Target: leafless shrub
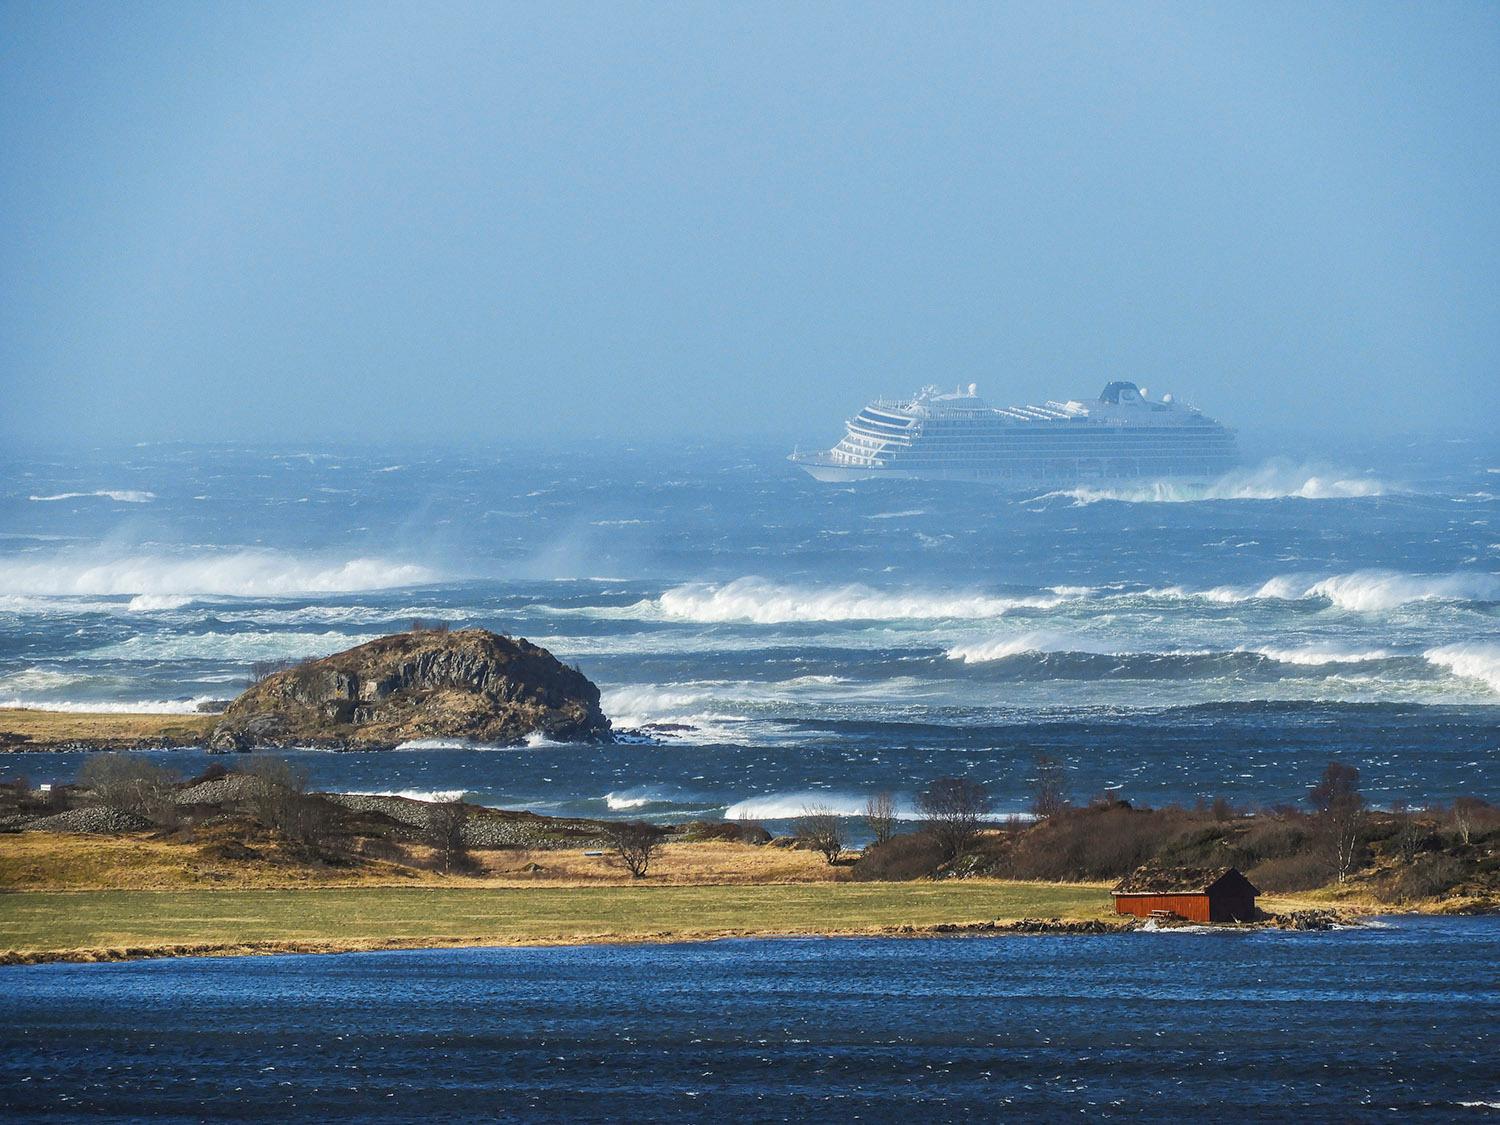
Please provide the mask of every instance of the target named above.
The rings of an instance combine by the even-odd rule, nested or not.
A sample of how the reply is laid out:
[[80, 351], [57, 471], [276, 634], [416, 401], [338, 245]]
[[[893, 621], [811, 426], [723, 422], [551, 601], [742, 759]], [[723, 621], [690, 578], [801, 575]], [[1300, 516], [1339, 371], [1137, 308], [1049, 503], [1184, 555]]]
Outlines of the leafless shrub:
[[466, 845], [465, 831], [470, 815], [470, 807], [461, 802], [443, 802], [429, 805], [424, 839], [433, 849], [433, 862], [437, 870], [448, 873], [470, 869], [473, 864]]
[[1254, 867], [1245, 874], [1260, 890], [1268, 892], [1286, 892], [1316, 889], [1326, 883], [1329, 872], [1326, 856], [1314, 853], [1303, 853], [1270, 859]]
[[821, 853], [830, 866], [836, 863], [843, 849], [844, 838], [842, 821], [831, 809], [820, 805], [805, 806], [800, 817], [793, 822], [793, 835], [800, 845]]
[[259, 683], [280, 672], [287, 671], [299, 666], [300, 661], [294, 660], [269, 660], [253, 662], [250, 666], [251, 679], [252, 683]]
[[771, 838], [771, 833], [757, 820], [742, 812], [736, 816], [734, 823], [738, 830], [738, 838], [740, 842], [758, 844], [767, 843]]
[[867, 848], [853, 867], [851, 876], [857, 881], [905, 881], [929, 876], [943, 864], [945, 856], [942, 846], [926, 832], [897, 834], [885, 842]]
[[253, 757], [239, 767], [239, 772], [253, 780], [246, 795], [247, 806], [257, 821], [291, 841], [315, 847], [326, 845], [333, 823], [332, 811], [322, 799], [306, 794], [307, 772], [278, 757]]
[[615, 856], [629, 871], [633, 878], [645, 878], [653, 861], [660, 855], [662, 830], [656, 826], [643, 821], [614, 823], [607, 831], [606, 839]]
[[880, 791], [870, 795], [867, 799], [865, 809], [865, 821], [874, 838], [874, 844], [879, 845], [888, 841], [894, 836], [897, 824], [897, 808], [894, 794], [888, 791]]
[[1236, 819], [1240, 813], [1227, 798], [1220, 796], [1214, 799], [1210, 807], [1210, 813], [1216, 822], [1223, 823]]
[[966, 778], [944, 777], [936, 779], [917, 796], [917, 808], [924, 818], [925, 830], [939, 845], [948, 859], [955, 858], [973, 843], [992, 804], [987, 788], [981, 783]]
[[1476, 835], [1500, 828], [1500, 808], [1482, 799], [1471, 797], [1459, 797], [1452, 802], [1451, 819], [1457, 841], [1464, 846], [1470, 845]]
[[448, 621], [430, 621], [419, 618], [413, 618], [410, 625], [410, 632], [414, 634], [430, 633], [437, 634], [447, 634], [451, 627]]
[[1068, 807], [1069, 801], [1067, 796], [1065, 767], [1060, 760], [1045, 754], [1037, 757], [1035, 761], [1036, 776], [1033, 781], [1033, 798], [1030, 810], [1038, 820], [1048, 819]]
[[1060, 810], [1019, 836], [1002, 864], [1007, 874], [1015, 878], [1051, 880], [1104, 879], [1122, 876], [1147, 860], [1158, 856], [1177, 840], [1193, 817], [1182, 810], [1139, 811], [1125, 804]]
[[1438, 896], [1450, 891], [1463, 881], [1468, 872], [1466, 866], [1454, 857], [1438, 854], [1421, 856], [1395, 873], [1392, 878], [1377, 889], [1377, 893], [1384, 901], [1404, 903]]
[[93, 755], [85, 762], [79, 774], [79, 784], [90, 790], [98, 802], [104, 806], [143, 817], [157, 824], [175, 821], [176, 808], [172, 798], [176, 774], [145, 759], [124, 754], [106, 753]]

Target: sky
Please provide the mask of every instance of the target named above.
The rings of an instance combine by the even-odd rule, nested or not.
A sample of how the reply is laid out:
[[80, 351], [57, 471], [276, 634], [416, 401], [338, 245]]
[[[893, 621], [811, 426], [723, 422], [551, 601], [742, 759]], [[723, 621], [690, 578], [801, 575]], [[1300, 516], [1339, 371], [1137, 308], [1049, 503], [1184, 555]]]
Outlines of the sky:
[[240, 440], [468, 442], [708, 440], [719, 434], [831, 443], [867, 398], [971, 382], [996, 403], [1089, 397], [1122, 377], [1190, 401], [1247, 432], [1338, 424], [1351, 434], [1494, 427], [1500, 386], [1500, 4], [1155, 4], [39, 4], [0, 2], [0, 439], [25, 443]]

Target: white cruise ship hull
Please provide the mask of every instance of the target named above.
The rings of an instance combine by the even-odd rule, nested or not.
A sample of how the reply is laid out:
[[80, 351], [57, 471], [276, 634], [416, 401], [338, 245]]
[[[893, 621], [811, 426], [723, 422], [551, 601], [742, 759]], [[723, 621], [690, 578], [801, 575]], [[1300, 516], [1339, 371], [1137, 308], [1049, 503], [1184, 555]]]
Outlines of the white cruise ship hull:
[[1192, 407], [1175, 403], [1170, 395], [1153, 402], [1132, 383], [1110, 383], [1095, 403], [1050, 402], [1043, 406], [992, 408], [979, 399], [975, 388], [943, 395], [930, 388], [911, 400], [872, 402], [847, 423], [845, 437], [831, 449], [814, 453], [793, 453], [789, 459], [820, 482], [845, 483], [878, 479], [913, 479], [969, 482], [1019, 492], [1146, 483], [1187, 487], [1209, 483], [1234, 467], [1239, 458], [1232, 431]]

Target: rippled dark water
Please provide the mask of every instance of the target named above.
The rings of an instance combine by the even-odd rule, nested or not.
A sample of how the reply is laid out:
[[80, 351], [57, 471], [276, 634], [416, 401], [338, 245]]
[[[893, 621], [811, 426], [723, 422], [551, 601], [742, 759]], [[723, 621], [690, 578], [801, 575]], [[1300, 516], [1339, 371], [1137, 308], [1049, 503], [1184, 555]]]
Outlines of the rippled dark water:
[[1500, 919], [1399, 919], [1377, 928], [1318, 934], [1216, 933], [984, 939], [735, 941], [692, 945], [473, 950], [18, 967], [0, 970], [0, 1089], [9, 1112], [24, 1117], [321, 1120], [336, 1116], [383, 1120], [472, 1118], [695, 1120], [1046, 1118], [1083, 1114], [1193, 1120], [1222, 1113], [1256, 1118], [1366, 1120], [1488, 1116], [1500, 1102]]

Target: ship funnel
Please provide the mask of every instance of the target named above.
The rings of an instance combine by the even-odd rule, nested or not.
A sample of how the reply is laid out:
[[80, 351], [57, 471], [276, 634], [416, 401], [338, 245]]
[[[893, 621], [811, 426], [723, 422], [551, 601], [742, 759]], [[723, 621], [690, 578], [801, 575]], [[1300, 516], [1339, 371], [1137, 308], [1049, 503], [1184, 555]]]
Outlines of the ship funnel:
[[968, 393], [970, 397], [977, 397], [977, 383], [971, 382], [968, 386]]

